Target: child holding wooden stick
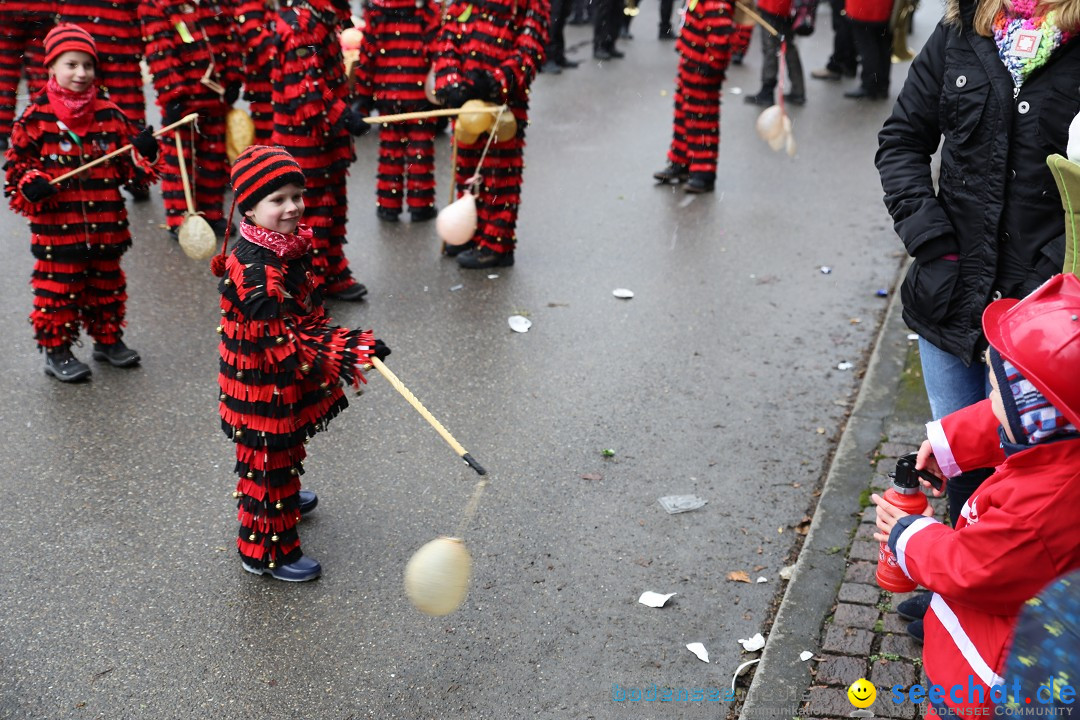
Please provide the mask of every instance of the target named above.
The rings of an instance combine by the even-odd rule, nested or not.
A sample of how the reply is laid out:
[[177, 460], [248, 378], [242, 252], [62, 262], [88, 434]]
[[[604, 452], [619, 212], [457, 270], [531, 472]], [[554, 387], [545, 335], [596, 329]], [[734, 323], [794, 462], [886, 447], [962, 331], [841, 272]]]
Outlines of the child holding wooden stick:
[[[45, 37], [45, 62], [49, 75], [48, 86], [36, 94], [13, 128], [7, 159], [5, 193], [15, 211], [30, 218], [31, 250], [36, 260], [31, 282], [34, 292], [34, 309], [30, 317], [39, 349], [46, 353], [45, 374], [67, 383], [90, 378], [91, 368], [73, 356], [70, 346], [78, 340], [81, 325], [94, 340], [93, 358], [121, 368], [139, 364], [140, 356], [122, 340], [127, 297], [125, 276], [119, 261], [132, 242], [120, 187], [126, 184], [151, 182], [157, 177], [152, 164], [158, 157], [158, 144], [148, 127], [139, 132], [116, 105], [98, 96], [95, 78], [97, 52], [93, 37], [77, 25], [61, 24]], [[124, 153], [54, 185], [49, 180], [121, 147], [130, 141], [137, 152]]]
[[245, 571], [289, 582], [304, 582], [321, 576], [321, 564], [302, 553], [296, 528], [302, 514], [315, 508], [318, 496], [300, 488], [307, 441], [348, 405], [342, 385], [364, 382], [360, 369], [374, 357], [384, 359], [391, 351], [369, 331], [350, 330], [333, 324], [323, 305], [323, 281], [314, 274], [313, 230], [302, 224], [306, 179], [298, 162], [284, 148], [254, 145], [239, 154], [230, 174], [235, 201], [243, 216], [238, 243], [226, 259], [226, 243], [210, 265], [215, 275], [224, 276], [219, 285], [221, 300], [219, 395], [222, 430], [235, 443], [239, 531], [237, 546]]

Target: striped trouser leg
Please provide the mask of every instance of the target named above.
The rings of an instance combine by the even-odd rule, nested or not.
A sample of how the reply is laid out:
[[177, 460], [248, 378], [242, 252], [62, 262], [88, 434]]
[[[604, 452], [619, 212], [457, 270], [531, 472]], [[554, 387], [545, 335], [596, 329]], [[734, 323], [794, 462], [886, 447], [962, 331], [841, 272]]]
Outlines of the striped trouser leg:
[[294, 562], [302, 556], [300, 541], [296, 528], [300, 518], [299, 506], [300, 476], [306, 451], [303, 444], [281, 450], [272, 450], [244, 445], [237, 439], [236, 450], [237, 458], [236, 471], [239, 477], [237, 485], [239, 530], [237, 540], [238, 551], [244, 562], [253, 567], [265, 568], [272, 562], [280, 566]]
[[[195, 210], [204, 214], [207, 220], [220, 220], [223, 216], [223, 199], [228, 173], [224, 139], [225, 121], [223, 116], [201, 115], [198, 123], [198, 131], [195, 135], [194, 159], [193, 163], [190, 131], [184, 129], [180, 131], [188, 174], [192, 187]], [[167, 223], [170, 228], [177, 228], [182, 222], [186, 212], [186, 204], [175, 144], [171, 142], [162, 142], [164, 168], [161, 174], [161, 187]]]
[[[715, 175], [719, 150], [720, 132], [720, 102], [723, 73], [701, 73], [697, 65], [681, 60], [679, 68], [679, 81], [678, 104], [676, 108], [676, 134], [669, 157], [672, 161], [688, 165], [690, 173], [710, 173]], [[676, 140], [680, 135], [680, 121], [682, 149], [676, 153]], [[675, 160], [674, 154], [679, 154], [685, 159]]]
[[400, 211], [403, 207], [405, 159], [408, 140], [406, 129], [399, 123], [388, 123], [380, 126], [378, 164], [376, 186], [376, 194], [377, 206], [384, 209]]
[[80, 330], [80, 299], [85, 290], [88, 262], [59, 262], [37, 259], [35, 263], [31, 281], [34, 297], [33, 310], [29, 318], [39, 348], [47, 350], [68, 346], [79, 338]]
[[96, 342], [107, 345], [112, 344], [120, 340], [123, 334], [122, 328], [125, 322], [127, 296], [126, 291], [126, 277], [120, 266], [120, 257], [94, 257], [89, 264], [84, 292], [80, 303], [83, 323], [88, 333]]
[[[523, 108], [513, 108], [519, 129], [515, 137], [502, 142], [493, 142], [480, 170], [482, 179], [477, 199], [478, 226], [474, 239], [479, 246], [486, 247], [502, 253], [514, 251], [516, 244], [516, 222], [521, 199], [521, 184], [524, 165], [523, 156], [525, 142], [524, 131], [527, 121], [527, 113]], [[458, 185], [463, 188], [464, 182], [475, 174], [487, 137], [483, 135], [477, 143], [459, 145]]]
[[305, 195], [305, 221], [313, 229], [313, 265], [316, 273], [322, 278], [324, 291], [331, 293], [339, 292], [355, 284], [344, 250], [346, 241], [347, 195], [345, 171], [332, 170], [324, 173], [308, 173]]

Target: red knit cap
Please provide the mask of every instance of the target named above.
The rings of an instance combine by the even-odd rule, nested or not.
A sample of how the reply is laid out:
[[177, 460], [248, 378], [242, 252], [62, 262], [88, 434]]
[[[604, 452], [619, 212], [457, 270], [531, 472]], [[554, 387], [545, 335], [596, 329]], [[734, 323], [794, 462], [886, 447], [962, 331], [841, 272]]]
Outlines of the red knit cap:
[[54, 27], [46, 36], [44, 41], [45, 53], [44, 64], [47, 69], [62, 53], [69, 51], [79, 51], [84, 52], [92, 56], [96, 65], [98, 61], [97, 49], [94, 39], [86, 30], [75, 24], [64, 23]]
[[302, 170], [292, 155], [282, 148], [254, 144], [243, 151], [232, 165], [231, 182], [237, 207], [243, 212], [250, 210], [261, 200], [278, 189], [291, 183], [304, 187], [305, 179]]

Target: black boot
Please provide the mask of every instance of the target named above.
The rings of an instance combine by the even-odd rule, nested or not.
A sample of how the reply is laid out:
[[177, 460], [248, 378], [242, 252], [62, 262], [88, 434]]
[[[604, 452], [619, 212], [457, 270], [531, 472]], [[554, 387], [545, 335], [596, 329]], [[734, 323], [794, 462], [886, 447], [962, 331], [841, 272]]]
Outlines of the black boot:
[[476, 247], [475, 242], [471, 241], [458, 245], [443, 243], [442, 253], [449, 257], [454, 257], [468, 250], [474, 249]]
[[326, 293], [327, 297], [338, 300], [345, 301], [363, 301], [368, 291], [365, 285], [361, 283], [355, 283], [342, 290], [331, 293]]
[[430, 221], [436, 217], [438, 213], [437, 209], [433, 206], [410, 209], [410, 220], [414, 223]]
[[757, 106], [768, 107], [775, 104], [775, 87], [763, 87], [757, 94], [744, 96], [744, 101], [748, 104], [759, 105]]
[[46, 362], [44, 370], [45, 374], [58, 380], [67, 383], [80, 381], [89, 378], [92, 373], [90, 367], [75, 358], [69, 346], [46, 351]]
[[387, 222], [398, 222], [401, 211], [400, 209], [396, 209], [377, 206], [376, 213], [378, 219]]
[[653, 178], [661, 184], [676, 184], [689, 180], [689, 170], [688, 166], [683, 164], [670, 163], [663, 169], [653, 173]]
[[92, 356], [94, 360], [104, 360], [113, 366], [124, 368], [133, 366], [139, 364], [141, 360], [139, 353], [133, 349], [129, 348], [121, 339], [116, 342], [108, 345], [98, 343], [94, 343]]
[[299, 492], [299, 510], [302, 515], [306, 515], [315, 509], [318, 504], [318, 498], [316, 493], [309, 490], [301, 489]]
[[692, 173], [689, 179], [683, 188], [686, 193], [695, 194], [699, 194], [713, 192], [715, 187], [715, 174], [711, 173]]
[[658, 39], [663, 40], [675, 40], [676, 36], [671, 25], [668, 23], [661, 23], [659, 27]]
[[514, 251], [503, 253], [497, 252], [487, 247], [480, 247], [460, 253], [456, 258], [460, 267], [468, 269], [486, 269], [498, 267], [514, 266]]

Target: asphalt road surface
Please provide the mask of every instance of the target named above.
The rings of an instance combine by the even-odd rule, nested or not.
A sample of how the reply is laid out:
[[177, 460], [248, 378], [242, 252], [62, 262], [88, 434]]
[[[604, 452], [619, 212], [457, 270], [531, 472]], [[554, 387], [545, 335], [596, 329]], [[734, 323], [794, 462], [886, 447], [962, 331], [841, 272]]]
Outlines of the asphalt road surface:
[[[439, 619], [420, 615], [402, 594], [402, 572], [412, 552], [431, 539], [458, 531], [477, 478], [384, 380], [373, 373], [363, 395], [310, 444], [305, 484], [320, 493], [320, 507], [300, 526], [304, 550], [325, 566], [319, 581], [297, 586], [243, 573], [237, 556], [232, 446], [219, 430], [216, 403], [218, 293], [205, 263], [188, 260], [162, 229], [160, 196], [130, 209], [137, 242], [125, 259], [130, 298], [126, 339], [145, 359], [137, 370], [95, 365], [92, 382], [68, 387], [45, 376], [26, 318], [31, 306], [28, 229], [6, 206], [0, 212], [5, 371], [0, 374], [4, 517], [0, 541], [0, 718], [213, 718], [220, 720], [392, 718], [723, 718], [727, 703], [634, 704], [613, 701], [613, 688], [726, 688], [745, 654], [736, 640], [768, 631], [769, 608], [784, 587], [777, 574], [787, 564], [859, 382], [859, 372], [873, 341], [901, 261], [872, 162], [877, 133], [890, 105], [844, 100], [845, 84], [808, 80], [809, 104], [791, 110], [799, 152], [794, 159], [768, 149], [753, 130], [758, 110], [741, 99], [759, 88], [760, 37], [725, 86], [720, 174], [715, 194], [695, 197], [652, 183], [651, 172], [665, 165], [676, 60], [672, 45], [655, 40], [654, 5], [645, 5], [623, 61], [592, 62], [588, 28], [567, 28], [581, 68], [536, 80], [516, 266], [490, 273], [462, 270], [439, 254], [433, 225], [381, 225], [374, 216], [375, 137], [362, 138], [351, 178], [348, 257], [370, 292], [368, 303], [332, 306], [341, 325], [370, 327], [394, 349], [387, 364], [490, 472], [490, 483], [465, 536], [475, 564], [470, 593], [460, 612]], [[807, 71], [823, 65], [832, 41], [825, 7], [817, 35], [800, 42]], [[694, 493], [709, 504], [684, 514], [666, 514], [657, 498]], [[644, 590], [678, 594], [661, 610], [636, 602]], [[510, 331], [507, 318], [526, 314], [534, 324], [526, 335]], [[439, 199], [446, 199], [446, 143], [440, 143]], [[708, 665], [685, 649], [693, 641], [706, 645]], [[768, 582], [729, 581], [734, 570]], [[633, 300], [613, 297], [615, 287], [634, 290]], [[892, 83], [898, 90], [907, 66], [896, 66]]]

